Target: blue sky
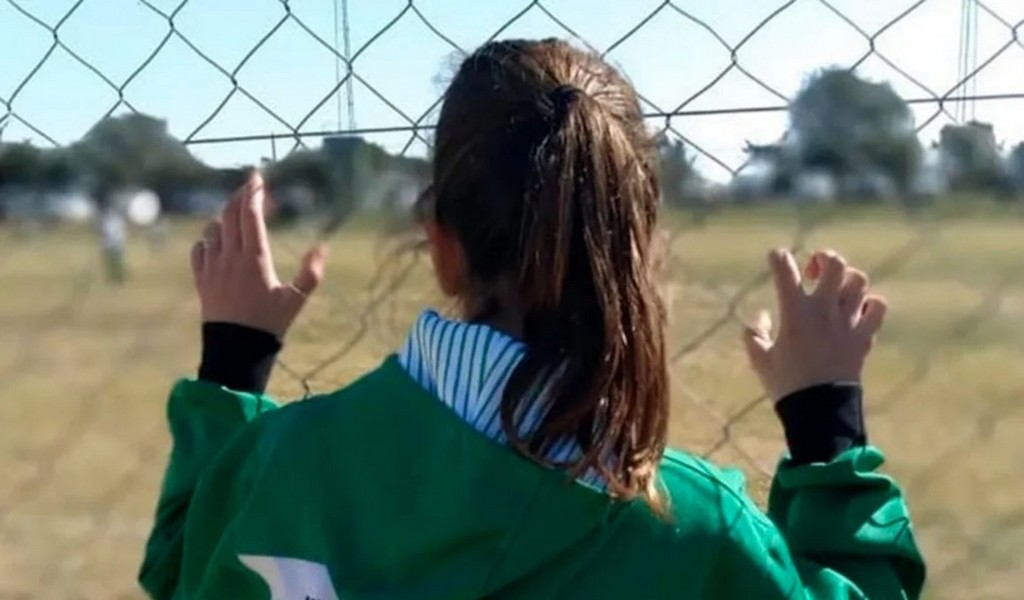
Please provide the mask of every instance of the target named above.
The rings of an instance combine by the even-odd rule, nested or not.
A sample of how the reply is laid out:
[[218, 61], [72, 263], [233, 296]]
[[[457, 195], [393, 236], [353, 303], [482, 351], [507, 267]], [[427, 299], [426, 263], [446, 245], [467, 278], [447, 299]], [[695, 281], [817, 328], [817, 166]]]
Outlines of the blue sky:
[[[238, 85], [277, 116], [237, 92], [218, 110], [232, 88], [230, 77], [210, 64], [215, 63], [229, 73], [287, 15], [280, 0], [188, 0], [175, 15], [175, 27], [208, 61], [177, 36], [168, 37], [168, 20], [137, 0], [15, 0], [18, 6], [53, 27], [77, 4], [58, 29], [60, 42], [124, 90], [124, 99], [138, 110], [166, 119], [174, 135], [197, 140], [233, 136], [287, 134], [293, 126], [307, 132], [350, 126], [331, 91], [336, 81], [336, 60], [331, 51], [288, 18], [237, 72]], [[786, 6], [737, 51], [738, 64], [775, 91], [771, 91], [734, 69], [684, 107], [688, 112], [780, 104], [799, 89], [807, 74], [824, 65], [851, 65], [868, 50], [869, 42], [819, 0], [679, 0], [665, 7], [609, 53], [645, 97], [664, 110], [672, 110], [706, 86], [730, 64], [730, 54], [722, 43], [682, 12], [706, 23], [729, 45], [735, 45], [778, 8]], [[365, 81], [353, 86], [357, 128], [401, 127], [430, 112], [459, 56], [454, 47], [427, 27], [420, 14], [458, 47], [474, 48], [531, 3], [518, 0], [416, 0], [412, 11], [407, 0], [348, 0], [351, 46], [360, 51], [353, 68]], [[118, 92], [61, 48], [56, 49], [24, 86], [20, 86], [51, 47], [53, 34], [24, 16], [9, 0], [0, 0], [0, 100], [10, 100], [12, 111], [60, 144], [75, 140], [118, 102]], [[924, 97], [948, 91], [957, 81], [961, 0], [830, 0], [830, 4], [870, 34], [911, 6], [920, 5], [876, 39], [876, 50], [929, 88], [923, 89], [872, 55], [858, 70], [871, 79], [889, 81], [904, 97]], [[501, 35], [531, 37], [570, 35], [542, 7], [599, 50], [606, 50], [664, 2], [660, 0], [547, 0], [521, 14]], [[675, 116], [671, 126], [720, 162], [733, 167], [742, 163], [744, 141], [769, 142], [779, 138], [786, 125], [785, 113]], [[1024, 93], [1024, 47], [1014, 44], [981, 70], [972, 89], [977, 94]], [[993, 122], [999, 137], [1011, 144], [1024, 139], [1024, 99], [977, 102], [976, 118]], [[270, 141], [193, 144], [195, 154], [217, 166], [255, 162], [273, 152]], [[333, 0], [291, 0], [292, 13], [330, 46], [335, 42]], [[982, 9], [978, 18], [978, 65], [1011, 41], [1012, 31]], [[425, 155], [427, 144], [405, 132], [367, 135], [390, 149]], [[1022, 0], [985, 0], [985, 5], [1013, 25], [1024, 21]], [[45, 144], [45, 139], [19, 123], [12, 123], [4, 139], [28, 139]], [[723, 179], [729, 172], [703, 156], [697, 164], [711, 179]], [[949, 119], [942, 115], [922, 130], [922, 140], [930, 142]], [[181, 0], [150, 0], [149, 5], [168, 14], [176, 11]], [[913, 107], [920, 124], [937, 112], [934, 104]], [[276, 143], [279, 155], [293, 146], [285, 136]], [[390, 28], [371, 43], [373, 36], [398, 16]], [[131, 77], [159, 46], [153, 61]]]

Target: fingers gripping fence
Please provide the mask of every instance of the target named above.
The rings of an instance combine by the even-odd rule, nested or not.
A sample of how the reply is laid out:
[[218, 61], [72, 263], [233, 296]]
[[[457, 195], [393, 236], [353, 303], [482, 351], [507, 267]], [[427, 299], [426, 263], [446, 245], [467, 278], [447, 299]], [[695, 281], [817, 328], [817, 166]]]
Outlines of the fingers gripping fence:
[[[782, 447], [769, 404], [744, 368], [737, 331], [756, 308], [771, 303], [767, 272], [758, 269], [764, 248], [783, 243], [800, 252], [826, 243], [847, 252], [893, 302], [893, 316], [869, 367], [871, 434], [890, 454], [891, 469], [906, 485], [931, 568], [931, 596], [938, 598], [1013, 598], [1024, 580], [1014, 559], [1024, 545], [1024, 487], [1009, 469], [1024, 449], [1011, 432], [1022, 425], [1024, 297], [1018, 259], [1024, 256], [1024, 243], [1012, 219], [955, 219], [883, 209], [853, 216], [845, 209], [706, 209], [698, 221], [670, 214], [666, 281], [672, 319], [675, 442], [712, 458], [741, 465], [761, 497]], [[384, 91], [365, 61], [374, 48], [414, 25], [419, 34], [457, 57], [483, 41], [509, 36], [566, 37], [615, 61], [640, 39], [648, 39], [650, 61], [657, 60], [666, 30], [692, 37], [699, 51], [657, 64], [722, 63], [691, 90], [670, 102], [636, 82], [652, 131], [684, 144], [704, 170], [733, 178], [749, 164], [691, 133], [706, 119], [775, 119], [786, 112], [795, 90], [760, 72], [757, 42], [793, 18], [808, 35], [826, 22], [854, 51], [842, 63], [855, 72], [875, 67], [899, 82], [920, 133], [963, 121], [965, 104], [998, 104], [1024, 112], [1024, 80], [1001, 81], [990, 89], [978, 83], [1006, 60], [1024, 60], [1024, 13], [1011, 2], [922, 0], [898, 3], [868, 23], [850, 0], [752, 1], [741, 9], [761, 15], [739, 33], [725, 34], [723, 18], [698, 2], [638, 2], [600, 43], [589, 34], [594, 19], [560, 1], [506, 2], [495, 13], [508, 16], [492, 29], [473, 31], [471, 47], [451, 30], [466, 26], [434, 2], [398, 2], [378, 10], [380, 27], [346, 52], [327, 34], [306, 1], [253, 2], [271, 17], [238, 58], [227, 62], [190, 28], [196, 14], [218, 23], [229, 39], [237, 29], [232, 16], [197, 1], [130, 3], [162, 27], [123, 78], [110, 75], [66, 31], [97, 9], [114, 21], [113, 3], [76, 0], [59, 11], [32, 0], [0, 0], [0, 26], [50, 42], [40, 55], [21, 58], [24, 75], [0, 91], [0, 135], [9, 140], [14, 130], [42, 145], [68, 144], [60, 122], [39, 118], [30, 98], [31, 87], [59, 57], [83, 70], [111, 97], [94, 118], [152, 110], [138, 99], [144, 78], [175, 45], [217, 74], [227, 91], [182, 120], [181, 138], [194, 152], [240, 144], [304, 148], [335, 134], [402, 139], [392, 150], [404, 155], [429, 146], [440, 97], [413, 112]], [[0, 355], [5, 431], [0, 449], [0, 597], [137, 598], [132, 581], [167, 447], [160, 405], [168, 381], [193, 366], [196, 340], [180, 330], [195, 318], [191, 289], [183, 274], [184, 249], [197, 230], [181, 226], [164, 249], [138, 249], [138, 280], [114, 291], [101, 285], [80, 235], [57, 233], [26, 240], [4, 233], [0, 275], [13, 283], [0, 302], [4, 351]], [[417, 306], [434, 299], [414, 245], [331, 219], [315, 233], [335, 250], [327, 281], [294, 331], [273, 382], [274, 391], [287, 398], [327, 391], [367, 369], [399, 341]], [[956, 77], [940, 86], [908, 65], [907, 47], [893, 42], [907, 35], [924, 35], [935, 13], [968, 6], [985, 24], [974, 60], [963, 62]], [[329, 90], [295, 90], [304, 110], [282, 112], [249, 81], [253, 63], [279, 46], [281, 38], [313, 45], [340, 68]], [[319, 116], [353, 83], [389, 118], [343, 129], [319, 127]], [[234, 110], [241, 98], [252, 105], [270, 126], [225, 135], [215, 134], [217, 120]], [[307, 240], [302, 234], [283, 233], [275, 241], [280, 260], [293, 262]], [[780, 57], [815, 52], [797, 37], [784, 39]], [[717, 92], [737, 80], [749, 91], [725, 102]], [[686, 77], [666, 66], [657, 78]], [[377, 256], [378, 267], [364, 268], [367, 256]]]

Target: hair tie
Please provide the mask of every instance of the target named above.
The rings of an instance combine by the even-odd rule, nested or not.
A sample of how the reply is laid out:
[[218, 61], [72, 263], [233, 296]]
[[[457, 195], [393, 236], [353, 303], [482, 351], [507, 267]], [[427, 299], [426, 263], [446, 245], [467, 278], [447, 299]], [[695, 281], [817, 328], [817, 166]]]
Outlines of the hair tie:
[[552, 109], [553, 120], [557, 123], [563, 122], [570, 108], [579, 98], [583, 93], [578, 87], [566, 84], [562, 84], [554, 88], [548, 92], [547, 98], [551, 105]]

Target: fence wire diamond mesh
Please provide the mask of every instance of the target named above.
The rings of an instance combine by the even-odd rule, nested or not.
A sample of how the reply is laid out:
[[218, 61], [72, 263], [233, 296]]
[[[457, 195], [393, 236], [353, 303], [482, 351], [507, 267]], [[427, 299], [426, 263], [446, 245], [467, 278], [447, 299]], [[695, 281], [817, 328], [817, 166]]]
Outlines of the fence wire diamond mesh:
[[[15, 32], [25, 48], [3, 48], [20, 57], [0, 81], [0, 132], [56, 147], [70, 142], [60, 115], [79, 99], [79, 87], [66, 87], [54, 110], [41, 110], [34, 84], [75, 71], [75, 86], [89, 82], [90, 119], [169, 110], [157, 97], [189, 82], [160, 77], [168, 54], [204, 72], [206, 84], [171, 123], [186, 145], [204, 157], [222, 150], [286, 154], [338, 133], [381, 138], [397, 155], [425, 153], [440, 97], [415, 108], [399, 94], [375, 48], [404, 41], [408, 53], [423, 47], [455, 59], [485, 40], [513, 36], [568, 38], [621, 64], [637, 84], [651, 128], [686, 145], [703, 169], [734, 177], [747, 163], [745, 155], [713, 148], [707, 131], [729, 122], [780, 124], [795, 90], [774, 82], [830, 57], [827, 35], [845, 36], [843, 65], [897, 79], [921, 133], [964, 120], [966, 104], [1002, 103], [1024, 114], [1024, 84], [1018, 76], [982, 79], [1012, 60], [1024, 66], [1024, 10], [1014, 2], [973, 1], [978, 51], [944, 86], [916, 73], [929, 54], [906, 43], [925, 45], [935, 14], [964, 6], [951, 0], [898, 1], [866, 18], [859, 2], [834, 0], [732, 2], [733, 17], [694, 1], [639, 2], [609, 10], [611, 22], [595, 28], [591, 2], [503, 2], [477, 24], [469, 2], [382, 2], [371, 12], [376, 25], [346, 53], [323, 24], [330, 2], [246, 2], [252, 20], [196, 0], [127, 3], [0, 1], [0, 31]], [[782, 242], [797, 250], [828, 243], [849, 252], [893, 299], [895, 315], [870, 370], [871, 434], [891, 453], [892, 469], [906, 485], [929, 564], [932, 598], [1011, 598], [1024, 581], [1017, 550], [1024, 546], [1024, 491], [1008, 466], [1023, 448], [1013, 434], [1022, 430], [1024, 295], [1018, 260], [1024, 248], [1014, 220], [920, 215], [784, 209], [749, 216], [726, 210], [669, 219], [667, 282], [673, 317], [674, 441], [696, 452], [741, 466], [762, 495], [782, 445], [768, 404], [745, 371], [736, 337], [739, 325], [770, 298], [760, 249]], [[169, 381], [194, 365], [195, 336], [180, 325], [196, 318], [182, 256], [197, 228], [181, 223], [162, 243], [133, 249], [135, 277], [124, 289], [104, 288], [94, 268], [88, 239], [74, 232], [24, 239], [4, 232], [0, 279], [13, 282], [0, 299], [3, 438], [0, 450], [0, 597], [137, 598], [133, 579], [168, 446], [160, 404]], [[271, 387], [283, 397], [300, 397], [348, 382], [397, 344], [417, 307], [436, 300], [416, 253], [394, 251], [403, 241], [329, 220], [314, 233], [280, 233], [281, 262], [292, 263], [312, 236], [327, 239], [335, 251], [329, 279], [289, 341]], [[264, 65], [295, 56], [319, 56], [330, 69], [327, 86], [286, 89], [302, 102], [280, 103], [281, 90], [258, 76]], [[102, 33], [83, 37], [82, 26], [103, 21], [106, 33], [116, 36], [118, 12], [138, 11], [147, 28], [135, 55], [109, 72]], [[340, 128], [340, 99], [351, 85], [380, 119]], [[675, 98], [643, 83], [675, 77], [686, 80]], [[701, 77], [676, 75], [688, 61], [701, 63]], [[781, 53], [767, 69], [761, 39]], [[321, 125], [337, 104], [339, 117], [331, 127]], [[699, 50], [668, 56], [669, 48], [689, 46]], [[231, 50], [214, 34], [239, 41]]]

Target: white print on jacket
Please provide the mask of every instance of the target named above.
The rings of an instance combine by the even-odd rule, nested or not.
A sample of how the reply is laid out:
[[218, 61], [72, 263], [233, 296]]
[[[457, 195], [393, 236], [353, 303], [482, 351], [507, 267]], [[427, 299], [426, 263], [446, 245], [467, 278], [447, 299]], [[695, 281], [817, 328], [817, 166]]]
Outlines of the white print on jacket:
[[318, 563], [299, 559], [271, 556], [240, 555], [239, 560], [264, 580], [270, 589], [270, 600], [339, 600], [328, 571], [325, 565]]

